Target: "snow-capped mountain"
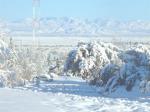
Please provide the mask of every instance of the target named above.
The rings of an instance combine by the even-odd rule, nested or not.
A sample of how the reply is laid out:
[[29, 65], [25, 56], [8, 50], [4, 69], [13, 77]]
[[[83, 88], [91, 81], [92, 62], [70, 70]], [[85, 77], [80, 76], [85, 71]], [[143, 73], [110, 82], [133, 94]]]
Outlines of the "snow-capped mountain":
[[[150, 21], [139, 21], [141, 20], [133, 21], [123, 21], [109, 20], [105, 20], [99, 19], [91, 20], [75, 18], [70, 18], [66, 17], [58, 18], [53, 17], [49, 18], [43, 18], [39, 19], [36, 25], [37, 27], [37, 31], [39, 35], [56, 36], [113, 36], [149, 36], [150, 34]], [[27, 19], [16, 21], [5, 21], [1, 20], [0, 23], [0, 30], [3, 31], [11, 33], [13, 35], [31, 35], [32, 33], [32, 29], [33, 25], [32, 18], [25, 18]]]

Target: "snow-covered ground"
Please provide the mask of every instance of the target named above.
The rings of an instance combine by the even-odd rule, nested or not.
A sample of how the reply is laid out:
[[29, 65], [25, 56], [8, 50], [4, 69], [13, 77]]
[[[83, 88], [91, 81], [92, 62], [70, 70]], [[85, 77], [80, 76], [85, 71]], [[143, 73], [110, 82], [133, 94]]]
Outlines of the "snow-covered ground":
[[[46, 36], [48, 37], [44, 36], [38, 36], [40, 37], [36, 37], [37, 41], [39, 41], [39, 44], [42, 45], [57, 46], [55, 45], [60, 46], [60, 45], [69, 46], [75, 46], [78, 42], [82, 41], [83, 42], [98, 41], [107, 42], [119, 42], [123, 43], [128, 42], [141, 42], [146, 43], [144, 42], [149, 42], [150, 38], [146, 37], [129, 37], [131, 36], [127, 37], [115, 36], [105, 37], [101, 36], [97, 37], [91, 37], [75, 36]], [[20, 45], [20, 44], [27, 45], [32, 45], [33, 41], [33, 40], [32, 36], [13, 36], [13, 38], [15, 42], [15, 44]]]
[[[150, 95], [144, 95], [147, 97], [140, 97], [135, 94], [128, 99], [128, 96], [130, 96], [130, 93], [125, 93], [119, 98], [117, 94], [117, 93], [111, 94], [115, 96], [113, 97], [106, 96], [99, 94], [96, 87], [89, 86], [86, 82], [80, 79], [74, 78], [63, 77], [59, 77], [54, 79], [54, 81], [50, 82], [42, 82], [38, 85], [29, 85], [25, 87], [11, 89], [7, 88], [1, 88], [0, 91], [0, 112], [150, 112]], [[121, 94], [121, 92], [119, 93], [118, 91], [118, 94]]]

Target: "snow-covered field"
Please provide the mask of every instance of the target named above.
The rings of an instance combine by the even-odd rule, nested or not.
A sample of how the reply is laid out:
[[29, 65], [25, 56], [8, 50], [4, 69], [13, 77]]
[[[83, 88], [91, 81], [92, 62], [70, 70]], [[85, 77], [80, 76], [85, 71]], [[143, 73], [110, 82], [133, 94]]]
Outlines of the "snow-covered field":
[[98, 92], [96, 87], [89, 86], [86, 82], [78, 78], [61, 77], [57, 77], [51, 82], [41, 82], [38, 86], [36, 85], [28, 85], [25, 87], [11, 89], [7, 88], [1, 88], [0, 91], [0, 112], [150, 112], [150, 97], [148, 96], [142, 97], [138, 97], [136, 94], [130, 98], [128, 100], [128, 97], [130, 97], [130, 93], [124, 93], [124, 97], [120, 98], [118, 97], [117, 93], [113, 96], [111, 97], [106, 95], [102, 95]]
[[[49, 45], [53, 46], [60, 45], [72, 46], [76, 45], [79, 41], [87, 42], [92, 41], [96, 41], [111, 42], [123, 42], [121, 43], [126, 42], [149, 42], [150, 40], [150, 38], [148, 37], [133, 37], [127, 36], [129, 37], [117, 36], [112, 36], [104, 37], [102, 36], [98, 37], [94, 37], [90, 36], [92, 37], [76, 36], [63, 36], [65, 37], [59, 36], [49, 36], [45, 37], [47, 36], [43, 37], [45, 36], [43, 36], [36, 37], [37, 41], [42, 45]], [[33, 36], [13, 36], [13, 40], [14, 39], [16, 44], [20, 44], [21, 41], [23, 44], [27, 44], [32, 45], [33, 40], [32, 37]]]
[[[6, 45], [5, 46], [5, 42], [1, 41], [1, 58], [0, 56], [2, 66], [0, 71], [1, 79], [0, 81], [1, 83], [0, 94], [0, 112], [72, 112], [110, 112], [150, 112], [150, 95], [148, 91], [150, 86], [148, 82], [150, 81], [146, 75], [150, 76], [149, 75], [149, 47], [148, 43], [144, 43], [145, 47], [143, 46], [136, 47], [139, 49], [134, 49], [130, 52], [124, 52], [124, 58], [128, 61], [124, 63], [128, 66], [128, 65], [133, 64], [136, 69], [129, 69], [132, 67], [125, 69], [121, 72], [119, 71], [123, 69], [115, 69], [117, 72], [113, 72], [108, 70], [108, 74], [112, 74], [116, 77], [108, 77], [108, 79], [115, 78], [114, 82], [118, 82], [119, 77], [118, 77], [117, 73], [121, 73], [126, 75], [127, 77], [132, 75], [143, 76], [143, 80], [145, 80], [144, 87], [142, 86], [145, 91], [143, 93], [139, 91], [139, 77], [135, 77], [135, 81], [132, 77], [127, 78], [128, 80], [125, 79], [125, 82], [133, 81], [132, 91], [128, 91], [125, 89], [129, 83], [125, 83], [122, 85], [119, 83], [110, 83], [113, 84], [117, 84], [117, 86], [103, 86], [98, 85], [100, 80], [96, 80], [96, 86], [91, 86], [85, 81], [79, 78], [75, 77], [63, 76], [59, 76], [55, 75], [53, 81], [45, 82], [38, 83], [38, 78], [42, 73], [49, 74], [47, 70], [49, 66], [45, 60], [49, 52], [51, 54], [49, 58], [53, 58], [53, 54], [61, 56], [60, 59], [64, 61], [62, 63], [56, 63], [56, 68], [59, 64], [64, 67], [64, 62], [66, 60], [68, 52], [72, 49], [73, 57], [80, 57], [75, 59], [78, 60], [81, 56], [84, 61], [79, 61], [81, 65], [89, 61], [92, 62], [91, 58], [92, 59], [97, 56], [97, 51], [103, 51], [102, 53], [100, 62], [110, 61], [110, 58], [114, 59], [120, 59], [117, 54], [121, 52], [114, 45], [106, 43], [98, 43], [94, 42], [90, 43], [87, 42], [95, 39], [79, 38], [52, 38], [48, 40], [43, 39], [40, 44], [47, 45], [39, 49], [33, 49], [33, 51], [28, 49], [21, 49], [22, 47], [26, 47], [25, 38], [22, 41], [22, 46], [17, 46], [21, 48], [15, 52], [11, 49], [10, 49], [12, 44]], [[61, 75], [70, 73], [71, 72], [61, 71], [61, 69], [64, 70], [62, 66], [59, 71], [57, 68], [56, 71], [49, 71], [52, 73]], [[77, 52], [72, 48], [81, 40], [88, 43], [86, 43], [79, 42]], [[82, 66], [81, 73], [86, 73], [84, 67], [89, 68], [85, 66]], [[99, 76], [99, 72], [94, 71], [94, 76]], [[27, 41], [28, 44], [32, 44], [32, 39]], [[104, 91], [108, 89], [104, 87], [110, 87], [109, 91]], [[94, 62], [98, 62], [99, 59], [96, 58]], [[110, 70], [113, 70], [113, 66], [110, 66]], [[35, 82], [38, 84], [34, 84], [34, 78], [36, 78]], [[102, 69], [107, 70], [107, 63], [103, 63], [106, 64], [106, 69]], [[74, 66], [73, 71], [74, 71], [77, 66]], [[33, 76], [35, 75], [34, 69], [36, 72], [37, 76]], [[117, 65], [119, 61], [115, 61]], [[19, 57], [15, 58], [16, 54]], [[106, 57], [108, 53], [110, 56]], [[69, 57], [67, 59], [74, 59]], [[72, 67], [70, 63], [67, 64]], [[15, 87], [19, 85], [22, 87]], [[119, 44], [123, 47], [122, 43]], [[129, 75], [125, 72], [128, 71]], [[27, 47], [33, 47], [28, 45]], [[90, 56], [88, 53], [90, 50]], [[13, 69], [16, 72], [12, 72]], [[79, 72], [76, 76], [79, 76]], [[138, 55], [140, 57], [135, 57]], [[27, 60], [32, 60], [31, 62]], [[122, 68], [125, 66], [120, 66]], [[88, 51], [84, 53], [84, 51]], [[35, 66], [40, 65], [42, 66]], [[109, 69], [109, 63], [108, 66]]]

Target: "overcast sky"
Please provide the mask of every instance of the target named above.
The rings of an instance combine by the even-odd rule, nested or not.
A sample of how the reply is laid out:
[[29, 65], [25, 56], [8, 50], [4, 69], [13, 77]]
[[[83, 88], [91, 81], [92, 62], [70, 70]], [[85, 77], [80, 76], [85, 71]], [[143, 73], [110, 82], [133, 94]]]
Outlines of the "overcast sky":
[[[74, 17], [86, 19], [93, 19], [97, 18], [106, 19], [125, 20], [150, 20], [150, 0], [41, 0], [40, 7], [40, 16], [43, 17]], [[10, 20], [17, 20], [32, 17], [32, 0], [0, 0], [0, 18]]]

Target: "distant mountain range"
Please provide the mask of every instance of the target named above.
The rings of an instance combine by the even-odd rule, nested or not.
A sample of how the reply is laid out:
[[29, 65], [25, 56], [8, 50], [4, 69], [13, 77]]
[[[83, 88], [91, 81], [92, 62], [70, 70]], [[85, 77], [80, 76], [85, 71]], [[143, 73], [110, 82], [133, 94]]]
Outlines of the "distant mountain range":
[[[37, 28], [37, 32], [36, 30], [37, 35], [46, 36], [113, 36], [150, 36], [150, 21], [139, 21], [141, 20], [133, 21], [127, 21], [121, 22], [123, 21], [109, 20], [96, 19], [94, 20], [86, 20], [75, 18], [69, 18], [65, 17], [61, 18], [56, 18], [52, 17], [54, 18], [42, 18], [38, 20], [40, 22], [35, 22], [34, 26], [35, 25]], [[0, 32], [3, 32], [8, 33], [12, 35], [32, 35], [32, 29], [33, 25], [32, 18], [28, 18], [23, 20], [17, 21], [8, 21], [0, 20]]]

